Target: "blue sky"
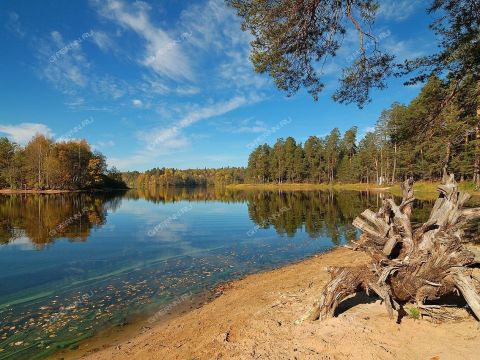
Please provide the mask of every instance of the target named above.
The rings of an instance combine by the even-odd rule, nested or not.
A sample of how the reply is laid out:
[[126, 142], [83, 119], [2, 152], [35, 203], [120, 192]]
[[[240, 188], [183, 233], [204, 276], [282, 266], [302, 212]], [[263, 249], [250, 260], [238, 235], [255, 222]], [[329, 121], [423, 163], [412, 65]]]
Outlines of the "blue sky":
[[[222, 0], [177, 1], [173, 0], [136, 2], [121, 0], [60, 1], [3, 0], [0, 4], [0, 134], [23, 144], [36, 133], [43, 133], [55, 139], [83, 138], [108, 157], [108, 162], [122, 170], [143, 170], [155, 167], [195, 168], [245, 165], [252, 146], [260, 142], [274, 143], [276, 138], [291, 136], [303, 143], [309, 135], [325, 136], [334, 126], [344, 131], [354, 125], [358, 127], [360, 135], [371, 129], [382, 110], [395, 101], [408, 102], [418, 93], [419, 87], [404, 87], [400, 79], [391, 79], [387, 90], [373, 93], [373, 101], [363, 109], [334, 103], [331, 99], [342, 66], [350, 59], [358, 47], [356, 34], [352, 31], [347, 34], [338, 58], [328, 61], [323, 69], [326, 88], [317, 103], [303, 91], [290, 98], [276, 89], [270, 78], [255, 73], [248, 59], [250, 35], [240, 31], [239, 21]], [[375, 26], [382, 47], [394, 53], [398, 59], [427, 54], [435, 50], [435, 40], [428, 26], [431, 20], [425, 11], [428, 1], [382, 0], [378, 20]]]

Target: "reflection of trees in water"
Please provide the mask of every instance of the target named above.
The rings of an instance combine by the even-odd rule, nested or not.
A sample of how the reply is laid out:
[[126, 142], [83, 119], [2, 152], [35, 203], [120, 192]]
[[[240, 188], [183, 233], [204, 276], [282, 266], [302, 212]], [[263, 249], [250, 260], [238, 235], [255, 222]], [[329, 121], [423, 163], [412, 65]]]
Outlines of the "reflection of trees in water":
[[148, 188], [136, 189], [128, 191], [125, 197], [129, 199], [143, 199], [155, 203], [166, 203], [180, 201], [207, 201], [240, 202], [246, 202], [246, 192], [244, 191], [232, 190], [220, 187], [152, 187]]
[[33, 244], [40, 248], [58, 238], [67, 238], [73, 241], [86, 241], [93, 227], [104, 225], [107, 211], [114, 211], [120, 206], [121, 198], [120, 193], [70, 193], [68, 194], [47, 194], [31, 195], [20, 194], [0, 196], [0, 243], [6, 244], [20, 237], [28, 237]]
[[[294, 236], [297, 230], [303, 228], [313, 238], [324, 236], [331, 238], [335, 244], [339, 244], [341, 239], [351, 240], [355, 238], [356, 231], [351, 224], [355, 217], [359, 215], [365, 208], [379, 209], [384, 195], [377, 193], [373, 194], [364, 192], [323, 192], [313, 191], [311, 192], [252, 192], [247, 194], [249, 216], [256, 224], [263, 228], [274, 227], [277, 233], [289, 236]], [[418, 220], [427, 218], [431, 204], [422, 203], [426, 206], [420, 206], [413, 217]], [[288, 211], [281, 210], [287, 207]]]
[[[262, 228], [273, 226], [279, 234], [294, 236], [297, 230], [303, 228], [312, 237], [329, 236], [335, 244], [343, 238], [350, 240], [355, 237], [355, 231], [351, 223], [367, 206], [375, 210], [380, 207], [383, 195], [378, 193], [344, 192], [331, 192], [309, 191], [305, 192], [241, 191], [210, 187], [181, 188], [177, 187], [164, 188], [133, 190], [126, 192], [94, 193], [44, 194], [40, 195], [24, 194], [0, 196], [0, 244], [8, 243], [17, 238], [26, 237], [39, 248], [60, 238], [67, 238], [73, 241], [86, 241], [93, 227], [104, 225], [107, 211], [115, 211], [120, 207], [123, 198], [136, 200], [143, 199], [155, 203], [166, 203], [180, 201], [203, 201], [248, 202], [248, 211], [251, 219]], [[432, 206], [432, 202], [420, 202], [415, 205], [412, 221], [419, 222], [426, 219]]]

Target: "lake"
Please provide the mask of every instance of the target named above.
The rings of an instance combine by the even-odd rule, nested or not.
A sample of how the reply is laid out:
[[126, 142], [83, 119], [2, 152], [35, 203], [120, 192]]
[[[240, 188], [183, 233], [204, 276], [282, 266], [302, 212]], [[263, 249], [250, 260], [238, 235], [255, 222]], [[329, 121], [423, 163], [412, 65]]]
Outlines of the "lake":
[[[177, 302], [213, 288], [220, 283], [296, 261], [349, 242], [360, 234], [351, 225], [352, 220], [367, 207], [377, 210], [384, 195], [358, 192], [303, 192], [233, 191], [209, 188], [172, 188], [147, 191], [133, 190], [125, 192], [86, 194], [80, 193], [38, 195], [0, 195], [0, 358], [33, 359], [46, 357], [59, 349], [75, 348], [75, 344], [103, 329], [124, 324], [138, 318], [158, 320]], [[417, 202], [413, 215], [414, 221], [426, 220], [433, 202]]]

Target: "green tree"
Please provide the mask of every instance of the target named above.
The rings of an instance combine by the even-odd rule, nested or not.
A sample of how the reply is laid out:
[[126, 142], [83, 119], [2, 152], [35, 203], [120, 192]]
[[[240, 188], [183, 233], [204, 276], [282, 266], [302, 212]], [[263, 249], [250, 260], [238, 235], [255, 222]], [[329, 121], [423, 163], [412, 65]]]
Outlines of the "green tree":
[[276, 1], [254, 0], [227, 0], [243, 20], [242, 30], [249, 30], [253, 37], [251, 58], [256, 71], [269, 74], [275, 81], [277, 87], [291, 95], [303, 87], [316, 99], [324, 86], [320, 78], [322, 66], [328, 58], [335, 57], [341, 45], [347, 30], [352, 29], [359, 34], [359, 47], [349, 67], [344, 70], [340, 88], [334, 96], [336, 100], [343, 102], [355, 101], [361, 106], [368, 101], [370, 88], [385, 88], [385, 77], [390, 73], [393, 57], [379, 50], [377, 38], [364, 29], [371, 29], [378, 5], [374, 0], [332, 0], [316, 1], [304, 0], [298, 1], [282, 0]]
[[278, 183], [282, 183], [285, 180], [286, 176], [285, 150], [285, 141], [280, 138], [276, 142], [273, 147], [271, 154], [271, 162], [270, 160], [271, 168], [271, 172], [272, 176]]
[[287, 137], [286, 141], [285, 139], [284, 150], [285, 167], [286, 173], [286, 178], [288, 182], [292, 182], [294, 180], [295, 176], [295, 156], [297, 145], [295, 139], [292, 137]]
[[340, 143], [340, 133], [338, 129], [334, 128], [327, 137], [325, 141], [325, 154], [328, 172], [328, 181], [332, 183], [335, 179], [335, 175], [340, 157], [339, 149]]
[[27, 162], [27, 167], [29, 174], [29, 185], [34, 188], [41, 189], [47, 187], [45, 166], [45, 162], [48, 156], [51, 149], [52, 141], [48, 139], [43, 135], [35, 135], [32, 139], [27, 145], [25, 149], [25, 154]]
[[13, 182], [12, 176], [13, 178], [14, 157], [17, 145], [9, 141], [5, 136], [0, 139], [0, 187], [12, 186]]
[[315, 136], [310, 136], [305, 143], [304, 148], [305, 154], [305, 158], [307, 177], [309, 181], [316, 182], [321, 182], [321, 171], [320, 167], [321, 163], [321, 157], [322, 153], [321, 142], [319, 138]]
[[371, 183], [374, 178], [378, 182], [378, 157], [377, 140], [375, 134], [372, 132], [368, 132], [359, 143], [358, 154], [359, 160], [359, 167], [361, 171], [362, 176], [362, 180], [366, 180], [367, 183]]
[[306, 169], [305, 156], [304, 151], [302, 147], [302, 143], [295, 147], [293, 171], [292, 180], [296, 182], [301, 182], [305, 179], [306, 173], [305, 175]]

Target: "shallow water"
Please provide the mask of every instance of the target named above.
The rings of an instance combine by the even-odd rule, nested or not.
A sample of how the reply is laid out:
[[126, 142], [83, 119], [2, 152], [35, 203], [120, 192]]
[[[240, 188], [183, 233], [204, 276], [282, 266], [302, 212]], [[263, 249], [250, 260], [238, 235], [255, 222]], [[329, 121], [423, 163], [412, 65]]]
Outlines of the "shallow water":
[[[352, 220], [367, 207], [378, 209], [383, 195], [357, 192], [247, 192], [198, 188], [194, 189], [158, 189], [154, 191], [131, 191], [124, 193], [96, 194], [0, 195], [0, 358], [30, 359], [43, 358], [61, 348], [75, 348], [75, 344], [103, 329], [123, 324], [141, 315], [157, 320], [174, 304], [188, 296], [210, 289], [220, 282], [234, 279], [250, 273], [273, 268], [308, 257], [354, 239], [359, 234], [351, 225]], [[414, 221], [425, 220], [432, 206], [432, 202], [417, 202], [413, 217]]]

